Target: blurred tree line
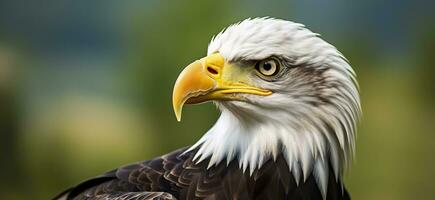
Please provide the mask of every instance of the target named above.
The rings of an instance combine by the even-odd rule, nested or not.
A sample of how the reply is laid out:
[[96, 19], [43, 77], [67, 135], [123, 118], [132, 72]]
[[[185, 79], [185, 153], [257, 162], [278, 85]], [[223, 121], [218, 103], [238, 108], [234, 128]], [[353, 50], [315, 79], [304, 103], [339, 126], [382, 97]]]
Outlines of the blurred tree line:
[[176, 123], [171, 104], [172, 87], [179, 72], [192, 61], [205, 55], [207, 45], [212, 36], [230, 24], [249, 17], [271, 16], [300, 22], [336, 46], [350, 61], [357, 73], [360, 84], [364, 116], [358, 136], [356, 161], [345, 180], [354, 199], [424, 199], [435, 194], [435, 184], [431, 182], [435, 175], [434, 147], [435, 109], [432, 105], [435, 98], [435, 73], [433, 55], [435, 48], [435, 24], [431, 23], [435, 17], [431, 9], [434, 3], [415, 1], [361, 1], [357, 2], [329, 1], [238, 1], [167, 1], [61, 1], [49, 0], [41, 1], [0, 1], [0, 199], [49, 199], [58, 192], [85, 179], [124, 164], [151, 158], [193, 143], [210, 128], [218, 116], [218, 112], [212, 104], [185, 108], [182, 123]]

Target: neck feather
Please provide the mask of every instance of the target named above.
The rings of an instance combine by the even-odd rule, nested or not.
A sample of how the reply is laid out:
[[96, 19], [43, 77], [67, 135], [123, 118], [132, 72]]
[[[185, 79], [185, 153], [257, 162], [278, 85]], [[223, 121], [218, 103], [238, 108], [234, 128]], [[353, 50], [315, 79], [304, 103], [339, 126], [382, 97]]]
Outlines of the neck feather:
[[228, 163], [237, 158], [240, 167], [244, 172], [248, 170], [251, 175], [255, 169], [260, 169], [263, 164], [270, 159], [276, 159], [279, 154], [282, 153], [296, 182], [305, 181], [312, 172], [315, 177], [319, 188], [323, 195], [326, 195], [329, 172], [329, 167], [332, 167], [336, 181], [340, 181], [346, 164], [348, 152], [345, 149], [337, 137], [339, 131], [343, 132], [342, 126], [333, 126], [333, 122], [314, 125], [309, 124], [310, 120], [302, 119], [290, 121], [286, 123], [278, 123], [266, 120], [260, 123], [258, 121], [246, 120], [240, 115], [227, 109], [221, 108], [222, 112], [221, 115], [215, 124], [204, 136], [187, 151], [197, 149], [194, 160], [198, 163], [210, 157], [208, 168], [219, 164], [224, 161]]

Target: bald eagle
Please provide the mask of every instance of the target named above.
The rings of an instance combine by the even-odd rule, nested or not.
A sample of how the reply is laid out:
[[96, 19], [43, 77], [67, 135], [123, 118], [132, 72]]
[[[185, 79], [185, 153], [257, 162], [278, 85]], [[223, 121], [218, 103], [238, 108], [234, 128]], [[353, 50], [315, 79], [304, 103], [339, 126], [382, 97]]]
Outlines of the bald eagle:
[[266, 17], [243, 20], [228, 27], [212, 38], [208, 48], [207, 56], [193, 62], [183, 70], [176, 81], [173, 92], [173, 106], [176, 117], [180, 122], [183, 104], [196, 104], [211, 101], [219, 108], [221, 114], [214, 126], [203, 135], [195, 144], [156, 158], [121, 167], [86, 181], [64, 192], [55, 199], [102, 199], [106, 200], [125, 199], [254, 199], [324, 200], [351, 199], [343, 184], [343, 174], [354, 156], [356, 127], [361, 111], [356, 75], [346, 59], [335, 47], [321, 39], [318, 34], [312, 32], [299, 23]]

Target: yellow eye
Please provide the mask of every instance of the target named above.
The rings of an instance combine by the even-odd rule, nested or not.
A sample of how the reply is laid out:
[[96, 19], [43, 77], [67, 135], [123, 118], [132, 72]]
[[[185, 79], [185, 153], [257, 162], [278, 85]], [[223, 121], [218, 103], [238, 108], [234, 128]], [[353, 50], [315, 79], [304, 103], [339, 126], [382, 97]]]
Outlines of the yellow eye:
[[279, 71], [280, 65], [279, 67], [279, 62], [273, 59], [268, 59], [266, 60], [265, 60], [258, 62], [256, 66], [256, 70], [262, 74], [262, 75], [267, 76], [272, 76], [276, 75]]

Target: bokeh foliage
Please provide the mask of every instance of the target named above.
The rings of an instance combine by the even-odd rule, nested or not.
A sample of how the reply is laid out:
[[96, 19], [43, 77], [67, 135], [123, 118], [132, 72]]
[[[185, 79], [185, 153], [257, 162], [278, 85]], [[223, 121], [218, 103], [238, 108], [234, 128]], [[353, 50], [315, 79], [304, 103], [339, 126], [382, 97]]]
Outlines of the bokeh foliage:
[[230, 24], [249, 17], [270, 16], [292, 20], [305, 24], [341, 50], [356, 70], [360, 84], [364, 116], [360, 126], [355, 164], [346, 176], [346, 183], [354, 199], [425, 199], [435, 195], [435, 156], [434, 134], [435, 126], [435, 63], [433, 57], [435, 46], [435, 15], [430, 9], [435, 3], [399, 1], [362, 1], [358, 2], [330, 1], [246, 1], [195, 1], [191, 0], [179, 1], [63, 1], [47, 0], [42, 1], [0, 1], [0, 199], [48, 199], [58, 192], [82, 180], [121, 165], [150, 158], [193, 143], [211, 126], [219, 114], [213, 105], [190, 106], [185, 109], [182, 123], [176, 123], [171, 104], [172, 85], [184, 66], [205, 55], [207, 45], [212, 36]]

